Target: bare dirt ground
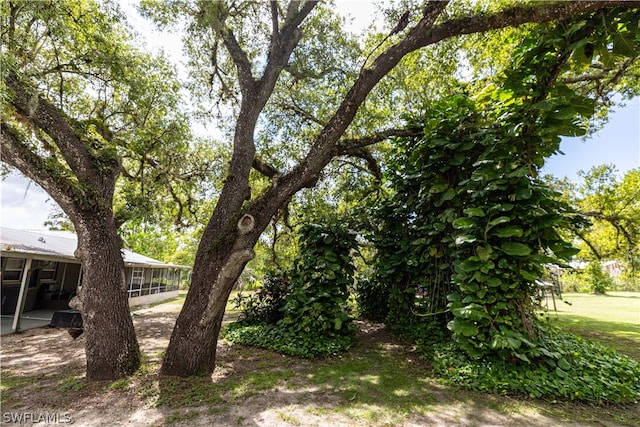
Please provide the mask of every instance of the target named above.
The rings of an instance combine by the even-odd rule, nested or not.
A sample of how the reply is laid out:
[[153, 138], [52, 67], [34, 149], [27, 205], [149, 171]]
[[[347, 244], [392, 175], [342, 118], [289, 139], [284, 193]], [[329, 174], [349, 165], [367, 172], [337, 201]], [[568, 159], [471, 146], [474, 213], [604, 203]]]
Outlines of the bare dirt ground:
[[84, 360], [84, 338], [71, 339], [66, 330], [42, 328], [2, 337], [2, 425], [42, 425], [46, 421], [64, 424], [70, 421], [79, 426], [150, 426], [173, 425], [196, 426], [384, 426], [487, 426], [630, 425], [619, 420], [640, 407], [624, 408], [621, 417], [611, 417], [612, 409], [603, 412], [595, 408], [595, 416], [580, 421], [562, 415], [562, 407], [551, 411], [542, 403], [500, 396], [490, 396], [446, 387], [423, 375], [430, 368], [412, 353], [410, 348], [393, 340], [380, 325], [359, 323], [359, 343], [352, 352], [351, 362], [368, 361], [366, 352], [374, 345], [385, 352], [385, 357], [396, 357], [415, 373], [417, 384], [412, 393], [425, 393], [425, 404], [393, 399], [385, 408], [383, 396], [366, 396], [372, 389], [344, 389], [316, 381], [318, 362], [301, 360], [282, 356], [272, 352], [219, 342], [217, 368], [211, 378], [182, 379], [157, 377], [156, 372], [170, 335], [180, 305], [163, 304], [159, 306], [137, 311], [133, 319], [145, 360], [141, 372], [132, 378], [114, 382], [86, 383], [83, 378]]

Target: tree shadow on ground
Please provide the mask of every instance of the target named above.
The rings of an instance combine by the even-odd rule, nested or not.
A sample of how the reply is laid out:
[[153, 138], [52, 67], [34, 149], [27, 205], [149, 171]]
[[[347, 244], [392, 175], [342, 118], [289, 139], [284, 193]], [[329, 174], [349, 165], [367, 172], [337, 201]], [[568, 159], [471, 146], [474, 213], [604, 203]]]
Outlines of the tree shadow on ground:
[[[81, 338], [73, 341], [64, 330], [42, 329], [2, 339], [2, 395], [3, 411], [70, 412], [77, 425], [92, 426], [127, 424], [133, 426], [166, 425], [204, 426], [215, 425], [263, 426], [268, 425], [327, 425], [336, 426], [415, 425], [582, 425], [609, 423], [615, 419], [622, 425], [640, 425], [639, 406], [594, 408], [572, 403], [551, 404], [521, 397], [494, 396], [445, 386], [432, 376], [429, 364], [415, 353], [411, 346], [393, 339], [382, 325], [358, 321], [358, 342], [351, 351], [334, 357], [306, 360], [289, 357], [267, 350], [232, 344], [219, 340], [217, 367], [212, 376], [181, 379], [157, 376], [162, 351], [166, 348], [175, 318], [167, 313], [156, 313], [137, 317], [134, 321], [144, 355], [143, 369], [134, 376], [114, 382], [87, 383], [84, 379], [84, 344]], [[632, 422], [619, 422], [620, 416]]]

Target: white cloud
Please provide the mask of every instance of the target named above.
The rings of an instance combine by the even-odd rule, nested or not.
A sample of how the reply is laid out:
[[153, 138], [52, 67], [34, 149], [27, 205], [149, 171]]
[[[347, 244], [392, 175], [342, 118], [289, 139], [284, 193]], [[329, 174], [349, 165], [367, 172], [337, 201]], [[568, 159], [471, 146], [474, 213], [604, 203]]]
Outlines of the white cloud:
[[12, 172], [0, 181], [0, 224], [4, 227], [19, 229], [45, 229], [43, 224], [47, 219], [49, 214], [56, 204], [43, 189], [23, 176], [15, 172]]

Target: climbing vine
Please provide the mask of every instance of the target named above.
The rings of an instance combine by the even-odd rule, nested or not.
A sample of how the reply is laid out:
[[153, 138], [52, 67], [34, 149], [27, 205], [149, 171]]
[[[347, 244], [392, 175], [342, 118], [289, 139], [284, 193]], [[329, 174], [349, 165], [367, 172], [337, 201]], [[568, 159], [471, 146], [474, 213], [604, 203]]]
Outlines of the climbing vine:
[[270, 278], [265, 289], [261, 290], [253, 297], [238, 298], [238, 303], [243, 312], [243, 320], [228, 327], [225, 336], [233, 342], [269, 348], [286, 354], [303, 357], [334, 354], [349, 349], [354, 341], [353, 335], [354, 327], [346, 307], [350, 288], [353, 284], [355, 268], [350, 253], [357, 247], [354, 233], [337, 224], [308, 224], [299, 229], [300, 249], [293, 270], [286, 273], [287, 278]]
[[387, 324], [391, 326], [420, 323], [423, 317], [444, 320], [461, 348], [474, 357], [493, 355], [503, 359], [515, 358], [525, 360], [541, 355], [537, 343], [542, 333], [535, 317], [536, 280], [542, 276], [545, 263], [561, 263], [577, 252], [560, 234], [560, 230], [570, 226], [579, 227], [583, 220], [536, 177], [546, 158], [559, 148], [560, 135], [580, 135], [585, 133], [583, 125], [593, 113], [593, 102], [557, 80], [581, 39], [592, 33], [594, 22], [586, 21], [578, 25], [561, 24], [525, 43], [514, 59], [514, 65], [497, 84], [491, 85], [474, 98], [457, 96], [435, 102], [421, 116], [408, 119], [408, 126], [423, 129], [424, 136], [397, 140], [387, 173], [389, 197], [374, 212], [381, 225], [373, 237], [379, 251], [375, 281], [389, 285]]
[[[613, 23], [607, 17], [597, 16], [575, 23], [561, 23], [523, 42], [514, 59], [512, 68], [474, 97], [460, 95], [432, 102], [420, 116], [407, 118], [407, 126], [423, 130], [423, 136], [397, 139], [391, 155], [381, 198], [373, 204], [372, 214], [379, 224], [371, 237], [378, 250], [374, 276], [361, 291], [365, 302], [373, 291], [385, 298], [387, 314], [384, 321], [393, 329], [401, 331], [408, 324], [419, 344], [424, 344], [432, 329], [421, 327], [445, 320], [454, 341], [430, 350], [435, 369], [450, 382], [484, 390], [524, 392], [533, 396], [549, 396], [596, 401], [625, 401], [637, 399], [638, 390], [627, 372], [638, 372], [637, 364], [622, 357], [604, 355], [603, 349], [581, 344], [568, 334], [554, 331], [536, 317], [537, 284], [546, 264], [563, 264], [579, 251], [563, 238], [562, 230], [583, 228], [587, 221], [537, 177], [546, 158], [558, 150], [561, 135], [577, 136], [586, 133], [585, 125], [594, 113], [594, 101], [559, 80], [564, 69], [584, 63], [587, 44], [605, 58], [616, 53], [615, 43], [607, 45], [606, 31], [597, 22]], [[609, 388], [598, 387], [593, 393], [584, 393], [584, 385], [573, 380], [575, 373], [585, 378], [605, 378]], [[591, 358], [605, 357], [612, 368], [603, 373], [587, 361]], [[626, 16], [631, 28], [637, 29], [637, 17]], [[575, 350], [582, 347], [589, 357]]]

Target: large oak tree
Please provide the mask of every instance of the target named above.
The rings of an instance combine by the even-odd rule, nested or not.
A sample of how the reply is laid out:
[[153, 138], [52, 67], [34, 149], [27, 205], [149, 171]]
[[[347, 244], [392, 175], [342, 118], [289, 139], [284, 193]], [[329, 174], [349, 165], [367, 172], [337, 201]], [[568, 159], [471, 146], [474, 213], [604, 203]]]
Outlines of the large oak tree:
[[[178, 111], [179, 87], [168, 62], [134, 49], [131, 45], [132, 33], [123, 24], [123, 18], [113, 4], [88, 1], [18, 1], [2, 2], [2, 78], [0, 84], [2, 116], [1, 133], [2, 161], [14, 167], [38, 184], [58, 203], [71, 220], [78, 237], [76, 255], [82, 263], [83, 273], [82, 287], [72, 304], [80, 309], [84, 322], [87, 376], [88, 380], [113, 379], [131, 374], [140, 366], [140, 354], [130, 314], [118, 225], [150, 207], [148, 188], [164, 182], [170, 188], [171, 178], [187, 148], [188, 129]], [[118, 208], [113, 206], [116, 188], [127, 188], [123, 203]]]
[[[322, 120], [308, 115], [318, 126], [311, 136], [305, 152], [297, 154], [298, 161], [280, 171], [266, 163], [256, 148], [256, 136], [261, 116], [277, 92], [285, 74], [295, 76], [295, 71], [289, 66], [308, 51], [307, 33], [314, 33], [307, 23], [313, 22], [314, 10], [321, 8], [314, 2], [228, 3], [200, 1], [181, 5], [193, 24], [192, 29], [205, 35], [212, 80], [219, 79], [219, 88], [236, 99], [233, 127], [233, 153], [224, 185], [211, 218], [203, 234], [196, 256], [191, 284], [183, 309], [178, 318], [161, 369], [162, 374], [185, 376], [200, 373], [211, 373], [215, 367], [216, 344], [227, 299], [234, 284], [248, 261], [254, 257], [253, 247], [278, 210], [303, 188], [315, 186], [324, 168], [337, 156], [357, 152], [365, 147], [401, 132], [393, 129], [381, 129], [373, 134], [344, 137], [360, 108], [379, 82], [395, 68], [404, 57], [413, 52], [458, 36], [526, 24], [561, 20], [618, 7], [638, 7], [638, 2], [582, 2], [536, 3], [503, 8], [495, 11], [459, 15], [447, 13], [451, 5], [447, 1], [427, 2], [415, 6], [395, 24], [387, 39], [369, 54], [344, 91], [334, 90], [333, 110]], [[250, 178], [253, 167], [271, 179], [270, 185], [260, 191], [252, 191]], [[156, 17], [167, 22], [167, 9], [157, 8]], [[342, 64], [325, 64], [340, 69]], [[230, 86], [227, 78], [233, 75]]]

